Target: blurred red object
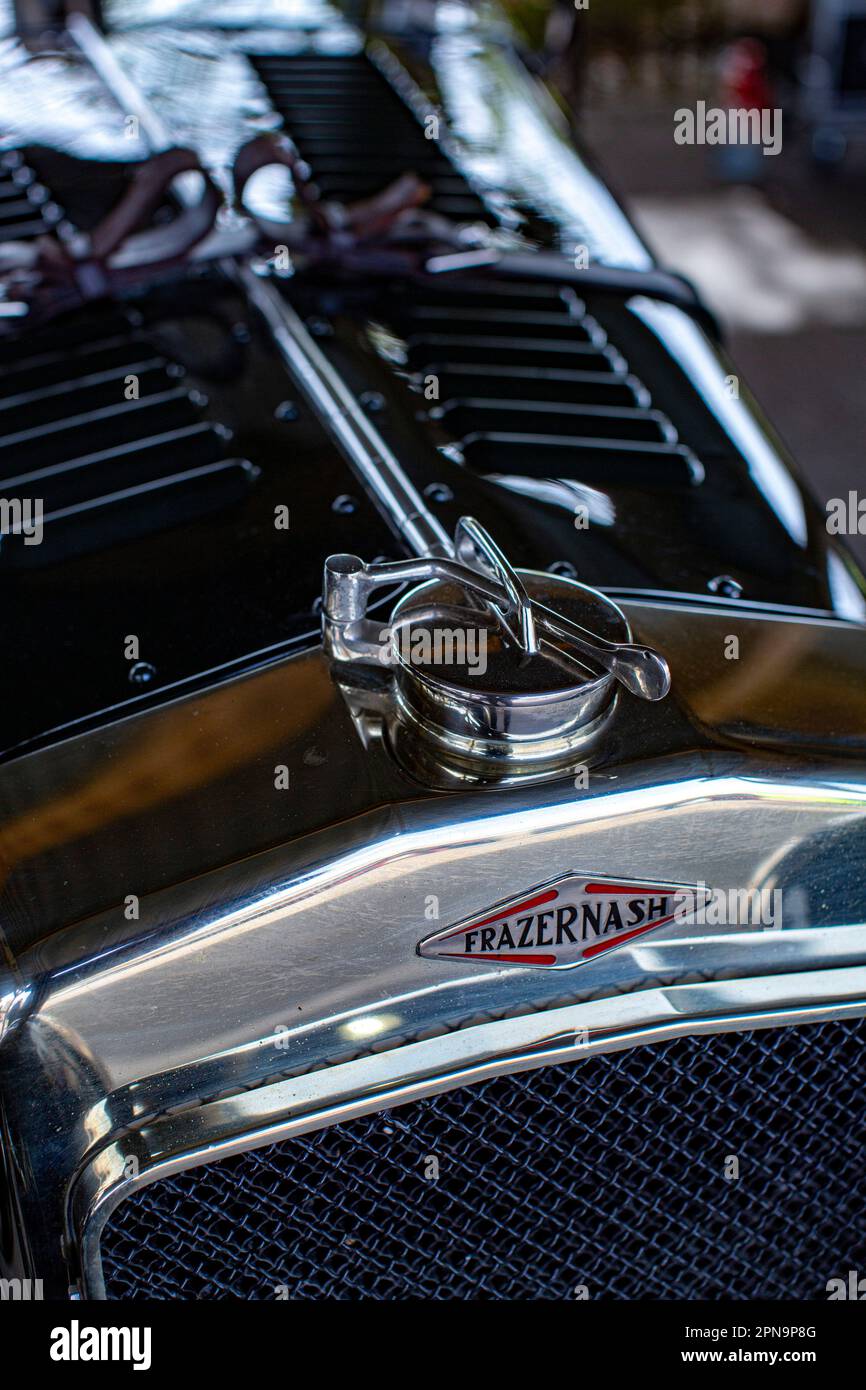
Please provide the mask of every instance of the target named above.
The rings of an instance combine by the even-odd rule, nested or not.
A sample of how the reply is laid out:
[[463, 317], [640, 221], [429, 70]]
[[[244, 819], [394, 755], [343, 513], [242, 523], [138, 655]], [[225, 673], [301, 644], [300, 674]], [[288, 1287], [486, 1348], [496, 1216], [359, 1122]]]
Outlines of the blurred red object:
[[742, 38], [729, 45], [723, 53], [721, 64], [722, 104], [729, 109], [762, 110], [773, 106], [773, 92], [767, 68], [767, 50], [761, 41], [751, 38]]

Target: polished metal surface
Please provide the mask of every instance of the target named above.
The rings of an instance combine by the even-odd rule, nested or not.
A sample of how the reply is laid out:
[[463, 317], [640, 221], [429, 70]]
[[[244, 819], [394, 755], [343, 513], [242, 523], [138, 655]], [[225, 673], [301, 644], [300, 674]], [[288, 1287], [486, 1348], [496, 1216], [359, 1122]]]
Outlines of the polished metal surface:
[[451, 547], [447, 534], [410, 480], [396, 457], [361, 409], [357, 401], [315, 343], [298, 315], [271, 283], [258, 276], [249, 265], [239, 264], [235, 272], [252, 305], [261, 312], [290, 371], [343, 450], [367, 490], [394, 523], [409, 549], [418, 554], [450, 555]]
[[[409, 550], [418, 553], [449, 554], [450, 540], [391, 451], [318, 347], [292, 306], [268, 283], [247, 262], [227, 262], [231, 274], [269, 325], [275, 343], [297, 383], [345, 453], [363, 485], [397, 527]], [[73, 37], [123, 112], [135, 114], [149, 148], [156, 152], [173, 144], [167, 125], [122, 69], [110, 45], [85, 15], [72, 15], [69, 27]]]
[[[501, 763], [513, 769], [566, 761], [593, 742], [615, 709], [614, 681], [609, 673], [594, 669], [571, 653], [566, 642], [551, 641], [540, 598], [555, 606], [564, 627], [570, 612], [591, 613], [590, 621], [606, 624], [607, 631], [624, 638], [631, 636], [626, 619], [612, 603], [573, 582], [530, 571], [518, 572], [544, 636], [536, 653], [525, 654], [492, 619], [479, 612], [456, 607], [457, 594], [451, 583], [432, 582], [405, 595], [397, 603], [392, 620], [394, 630], [405, 629], [412, 640], [396, 643], [395, 695], [398, 712], [420, 737], [434, 742], [440, 749], [486, 765]], [[458, 635], [465, 631], [483, 637], [484, 672], [465, 659], [432, 661], [423, 650], [444, 632]], [[415, 642], [428, 634], [431, 640], [417, 656]]]
[[140, 124], [146, 144], [154, 151], [171, 147], [173, 143], [169, 129], [149, 103], [145, 101], [135, 83], [131, 81], [111, 46], [86, 13], [72, 12], [68, 18], [65, 29], [123, 112], [134, 115]]
[[[508, 590], [512, 605], [519, 608], [520, 646], [527, 655], [539, 651], [535, 628], [540, 625], [548, 636], [562, 639], [563, 646], [558, 649], [568, 660], [572, 647], [608, 672], [635, 696], [654, 701], [664, 698], [670, 688], [670, 673], [664, 658], [650, 649], [627, 642], [613, 642], [567, 618], [563, 613], [542, 603], [532, 604], [522, 587], [517, 574], [483, 527], [472, 518], [462, 518], [454, 541], [458, 555], [466, 556], [490, 570]], [[608, 606], [610, 601], [596, 593], [594, 597]], [[581, 585], [583, 597], [590, 593]]]
[[[354, 555], [335, 555], [326, 560], [323, 591], [323, 639], [326, 653], [337, 662], [393, 667], [392, 714], [418, 736], [468, 763], [507, 764], [511, 770], [563, 762], [593, 744], [615, 709], [614, 680], [636, 696], [655, 701], [669, 693], [670, 673], [665, 659], [649, 647], [633, 645], [627, 618], [609, 598], [574, 581], [536, 572], [515, 570], [488, 532], [472, 517], [458, 521], [453, 545], [459, 561], [436, 559], [367, 565]], [[368, 599], [378, 587], [419, 580], [424, 581], [399, 599], [385, 628], [366, 617]], [[390, 728], [392, 743], [400, 741], [400, 731]]]
[[710, 890], [693, 885], [624, 881], [628, 876], [585, 875], [568, 873], [530, 887], [519, 894], [434, 933], [418, 943], [418, 954], [433, 959], [460, 960], [474, 967], [494, 963], [545, 969], [573, 969], [674, 921], [692, 926], [713, 903]]
[[540, 605], [540, 622], [549, 636], [562, 639], [566, 649], [572, 647], [606, 670], [631, 694], [654, 702], [664, 698], [670, 690], [670, 672], [664, 657], [650, 648], [627, 642], [612, 642], [571, 621], [544, 605]]
[[[866, 968], [827, 970], [822, 984], [799, 973], [775, 975], [766, 980], [706, 983], [649, 990], [610, 1001], [557, 1008], [542, 1015], [480, 1023], [455, 1034], [426, 1040], [265, 1087], [258, 1091], [201, 1106], [194, 1112], [163, 1118], [133, 1134], [125, 1134], [103, 1148], [82, 1173], [72, 1190], [69, 1218], [70, 1240], [80, 1246], [81, 1287], [90, 1298], [105, 1296], [99, 1253], [100, 1234], [112, 1210], [135, 1188], [191, 1166], [292, 1137], [507, 1072], [512, 1073], [552, 1064], [577, 1063], [589, 1056], [693, 1034], [790, 1026], [866, 1014]], [[371, 1012], [370, 1027], [380, 1020]]]
[[[658, 703], [622, 693], [601, 739], [573, 749], [581, 765], [486, 783], [443, 768], [440, 778], [396, 747], [379, 685], [346, 694], [320, 647], [0, 766], [0, 1124], [15, 1196], [4, 1213], [0, 1254], [14, 1272], [43, 1279], [48, 1297], [102, 1295], [99, 1233], [112, 1208], [137, 1186], [184, 1167], [494, 1075], [695, 1033], [799, 1024], [866, 1013], [866, 631], [856, 583], [838, 580], [851, 621], [825, 613], [665, 594], [594, 596], [615, 630], [587, 627], [596, 653], [599, 638], [665, 654], [671, 693]], [[569, 581], [508, 565], [509, 595], [499, 558], [464, 529], [455, 548], [386, 440], [274, 286], [245, 267], [236, 273], [291, 371], [417, 559], [386, 571], [389, 581], [442, 585], [486, 549], [494, 573], [472, 577], [529, 647], [569, 594], [592, 593]], [[720, 917], [672, 919], [571, 971], [419, 954], [418, 944], [554, 880], [607, 881], [616, 874], [628, 885], [693, 885], [727, 907]], [[809, 522], [799, 491], [744, 410], [720, 400], [721, 370], [698, 327], [679, 309], [635, 300], [630, 311], [683, 365], [743, 449], [756, 482], [792, 543], [805, 551]], [[431, 60], [453, 102], [455, 86], [499, 95], [506, 136], [498, 151], [518, 192], [550, 179], [513, 145], [514, 131], [538, 108], [516, 63], [443, 26]], [[642, 269], [650, 259], [618, 209], [576, 155], [564, 154], [567, 177], [553, 195], [562, 229], [586, 238], [607, 262]], [[368, 570], [353, 556], [333, 557], [324, 610], [331, 653], [357, 674], [376, 646], [363, 628]], [[614, 673], [609, 668], [540, 692], [564, 720], [581, 691], [580, 732], [610, 712]], [[435, 677], [409, 666], [399, 672], [410, 721], [452, 711]], [[481, 713], [488, 734], [501, 733], [503, 709], [531, 717], [513, 691]], [[99, 57], [91, 34], [83, 46], [126, 108], [137, 97]], [[397, 603], [404, 616], [449, 596], [421, 588]], [[543, 121], [542, 148], [558, 147]], [[157, 141], [166, 128], [141, 122]]]
[[459, 520], [455, 535], [455, 548], [457, 556], [470, 566], [488, 573], [507, 592], [508, 604], [495, 604], [494, 608], [510, 637], [524, 656], [536, 655], [539, 650], [536, 622], [533, 607], [522, 581], [512, 565], [486, 529], [472, 517], [464, 517]]
[[[727, 729], [708, 722], [707, 684], [721, 672], [732, 611], [634, 603], [624, 607], [636, 637], [663, 645], [673, 672], [672, 696], [657, 706], [630, 700], [617, 721], [617, 743], [578, 789], [570, 777], [536, 785], [437, 796], [406, 780], [383, 742], [363, 743], [319, 653], [74, 742], [6, 767], [0, 785], [6, 806], [29, 787], [28, 841], [8, 822], [3, 852], [14, 860], [7, 901], [25, 903], [28, 877], [61, 874], [71, 884], [65, 919], [76, 917], [82, 853], [94, 862], [106, 909], [16, 955], [3, 984], [1, 1065], [11, 1155], [25, 1179], [20, 1195], [34, 1265], [61, 1295], [70, 1279], [99, 1290], [96, 1224], [128, 1186], [172, 1167], [509, 1068], [582, 1054], [562, 1033], [590, 1026], [593, 1048], [624, 1046], [679, 1032], [806, 1020], [866, 1011], [866, 681], [866, 633], [851, 624], [753, 615], [741, 663], [749, 747], [734, 748]], [[424, 959], [415, 947], [438, 923], [457, 922], [502, 898], [565, 871], [626, 874], [636, 882], [704, 883], [714, 890], [781, 891], [784, 912], [767, 921], [667, 925], [574, 973]], [[848, 753], [831, 739], [794, 758], [757, 733], [777, 699], [789, 700], [789, 672], [782, 659], [765, 662], [790, 627], [798, 634], [797, 658], [817, 667], [834, 650], [823, 688], [832, 705], [836, 673], [859, 672], [861, 702], [848, 710]], [[250, 768], [243, 784], [213, 757], [203, 730], [246, 726], [257, 704], [256, 686], [287, 709], [288, 722], [235, 750]], [[149, 858], [165, 860], [169, 846], [142, 856], [140, 825], [175, 827], [179, 804], [198, 841], [188, 851], [187, 882], [174, 849], [174, 885], [147, 892]], [[153, 770], [141, 809], [99, 793], [108, 775], [125, 783], [145, 747]], [[299, 782], [287, 802], [274, 789], [272, 746]], [[189, 878], [211, 856], [210, 838], [224, 867]], [[137, 919], [124, 910], [128, 893], [140, 893]], [[241, 785], [250, 819], [232, 814]], [[300, 691], [316, 692], [316, 706], [292, 702]], [[159, 746], [184, 753], [178, 768]]]

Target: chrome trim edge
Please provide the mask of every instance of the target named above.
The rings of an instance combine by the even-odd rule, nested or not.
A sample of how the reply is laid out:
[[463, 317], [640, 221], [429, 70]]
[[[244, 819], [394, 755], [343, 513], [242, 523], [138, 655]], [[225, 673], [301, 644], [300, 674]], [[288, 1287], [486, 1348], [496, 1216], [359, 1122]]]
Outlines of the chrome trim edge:
[[[390, 1052], [345, 1063], [235, 1097], [169, 1115], [110, 1144], [92, 1157], [73, 1186], [69, 1210], [69, 1240], [81, 1252], [81, 1296], [105, 1299], [100, 1250], [101, 1235], [113, 1210], [135, 1190], [182, 1170], [276, 1142], [497, 1076], [693, 1035], [799, 1025], [866, 1015], [866, 966], [726, 982], [707, 982], [646, 991], [612, 1000], [596, 1000], [535, 1015], [477, 1025], [446, 1036], [409, 1044]], [[130, 1159], [140, 1167], [139, 1177], [129, 1177]]]

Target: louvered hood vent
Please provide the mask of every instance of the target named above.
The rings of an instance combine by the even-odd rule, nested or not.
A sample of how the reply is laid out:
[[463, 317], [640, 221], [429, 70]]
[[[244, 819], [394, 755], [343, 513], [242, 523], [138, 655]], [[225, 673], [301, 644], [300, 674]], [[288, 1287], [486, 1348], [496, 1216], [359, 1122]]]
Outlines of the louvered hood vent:
[[54, 231], [63, 218], [63, 213], [46, 188], [38, 181], [34, 172], [24, 161], [20, 153], [13, 151], [0, 156], [0, 244], [12, 241], [24, 241]]
[[[21, 752], [75, 727], [121, 716], [127, 709], [274, 659], [299, 644], [316, 644], [323, 561], [332, 550], [376, 556], [402, 554], [395, 537], [354, 477], [316, 415], [294, 396], [290, 380], [267, 335], [220, 272], [177, 279], [125, 306], [94, 303], [39, 330], [0, 341], [0, 571], [6, 579], [3, 642], [18, 655], [13, 680], [7, 683], [0, 737], [0, 757]], [[126, 653], [127, 634], [136, 635], [138, 656]]]
[[44, 565], [90, 550], [125, 542], [157, 528], [179, 525], [242, 498], [257, 472], [247, 460], [229, 457], [231, 433], [202, 417], [207, 398], [183, 384], [184, 369], [161, 354], [120, 312], [108, 308], [90, 313], [86, 324], [58, 325], [0, 349], [0, 494], [8, 503], [22, 502], [22, 516], [31, 516], [35, 498], [39, 500], [44, 530], [43, 543], [31, 545], [21, 530], [3, 535], [0, 565]]
[[462, 462], [481, 474], [578, 481], [594, 487], [687, 488], [704, 480], [703, 466], [690, 448], [680, 444], [675, 426], [664, 412], [654, 408], [649, 392], [572, 289], [529, 284], [473, 284], [463, 281], [452, 286], [438, 282], [413, 294], [410, 303], [395, 302], [394, 323], [405, 345], [405, 362], [413, 387], [437, 402], [428, 412], [456, 441]]
[[[461, 283], [439, 282], [396, 302], [392, 325], [406, 343], [406, 364], [417, 387], [436, 377], [439, 402], [430, 414], [456, 442], [465, 465], [481, 474], [579, 481], [591, 486], [685, 488], [703, 480], [703, 467], [692, 451], [681, 444], [671, 419], [653, 407], [650, 395], [573, 290], [527, 284]], [[258, 55], [252, 59], [274, 106], [311, 169], [323, 196], [347, 201], [367, 197], [409, 170], [432, 184], [431, 208], [456, 220], [494, 219], [437, 142], [426, 138], [419, 118], [366, 55], [347, 57]]]
[[435, 140], [426, 138], [419, 120], [366, 55], [344, 57], [252, 55], [252, 60], [274, 107], [285, 119], [287, 131], [310, 167], [323, 197], [349, 202], [371, 196], [410, 170], [431, 185], [430, 209], [460, 221], [495, 221], [488, 210]]

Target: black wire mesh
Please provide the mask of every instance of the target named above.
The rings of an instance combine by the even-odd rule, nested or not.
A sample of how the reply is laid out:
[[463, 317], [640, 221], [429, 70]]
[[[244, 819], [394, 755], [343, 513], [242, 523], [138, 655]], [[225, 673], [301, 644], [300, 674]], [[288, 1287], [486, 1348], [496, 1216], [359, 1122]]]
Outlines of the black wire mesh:
[[844, 1021], [799, 1028], [690, 1038], [501, 1078], [185, 1172], [142, 1189], [117, 1209], [102, 1238], [104, 1269], [109, 1298], [204, 1299], [208, 1298], [545, 1299], [588, 1297], [687, 1299], [826, 1298], [826, 1281], [852, 1269], [866, 1271], [866, 1134], [864, 1021]]

